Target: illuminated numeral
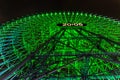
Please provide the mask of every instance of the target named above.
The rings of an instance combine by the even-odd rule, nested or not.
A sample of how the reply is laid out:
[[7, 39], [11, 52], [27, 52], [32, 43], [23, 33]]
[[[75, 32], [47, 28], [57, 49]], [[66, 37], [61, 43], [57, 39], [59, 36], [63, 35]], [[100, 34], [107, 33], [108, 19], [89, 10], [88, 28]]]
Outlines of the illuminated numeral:
[[82, 23], [59, 23], [61, 24], [57, 24], [57, 26], [86, 26], [86, 24]]

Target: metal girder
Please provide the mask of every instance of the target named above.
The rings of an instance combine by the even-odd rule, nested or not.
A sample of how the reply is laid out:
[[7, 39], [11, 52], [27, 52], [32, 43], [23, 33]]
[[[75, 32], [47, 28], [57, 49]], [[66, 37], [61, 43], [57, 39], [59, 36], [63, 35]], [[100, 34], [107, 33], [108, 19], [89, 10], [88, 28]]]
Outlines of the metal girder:
[[94, 80], [99, 79], [106, 79], [115, 80], [120, 79], [120, 75], [106, 75], [100, 76], [96, 75], [98, 76], [90, 76], [90, 79], [96, 79]]
[[51, 37], [49, 38], [51, 39], [49, 39], [39, 46], [34, 52], [30, 53], [30, 55], [19, 64], [12, 69], [12, 70], [7, 72], [3, 75], [0, 77], [0, 80], [3, 80], [10, 76], [10, 75], [18, 69], [22, 67], [27, 61], [31, 59], [31, 57], [32, 57], [37, 53], [38, 53], [41, 48], [46, 44], [50, 42], [55, 36], [61, 32], [61, 29], [60, 31], [56, 33], [56, 34]]
[[82, 59], [83, 57], [82, 55], [80, 58], [73, 60], [70, 61], [66, 64], [60, 67], [49, 72], [41, 75], [34, 80], [36, 80], [40, 79], [46, 76], [47, 75], [51, 74], [57, 71], [58, 70], [63, 68], [69, 65], [70, 64], [75, 63], [73, 62], [78, 61]]
[[108, 38], [103, 36], [104, 35], [94, 33], [94, 32], [89, 31], [82, 28], [79, 29], [82, 30], [92, 34], [93, 35], [97, 36], [111, 43], [113, 43], [117, 45], [120, 45], [120, 43], [118, 42], [116, 42]]

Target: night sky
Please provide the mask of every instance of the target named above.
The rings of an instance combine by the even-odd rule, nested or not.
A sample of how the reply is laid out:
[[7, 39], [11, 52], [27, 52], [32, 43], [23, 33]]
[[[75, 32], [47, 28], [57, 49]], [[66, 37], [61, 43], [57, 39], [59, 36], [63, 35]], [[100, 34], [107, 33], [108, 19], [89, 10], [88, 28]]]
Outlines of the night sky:
[[111, 17], [117, 19], [119, 19], [120, 21], [120, 0], [0, 0], [0, 23], [5, 23], [3, 22], [10, 21], [12, 19], [17, 19], [19, 17], [30, 15], [37, 13], [46, 12], [63, 11], [76, 11], [92, 13], [105, 16]]

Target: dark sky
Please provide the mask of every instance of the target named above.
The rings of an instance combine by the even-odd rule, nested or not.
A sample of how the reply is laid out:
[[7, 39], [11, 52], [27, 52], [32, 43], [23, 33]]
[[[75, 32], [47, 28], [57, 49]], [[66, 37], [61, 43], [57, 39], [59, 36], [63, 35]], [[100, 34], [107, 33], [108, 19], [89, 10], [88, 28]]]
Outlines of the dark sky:
[[120, 21], [120, 0], [0, 0], [0, 22], [3, 23], [12, 19], [16, 19], [18, 17], [29, 15], [36, 13], [55, 11], [79, 11], [92, 13], [106, 16], [116, 18], [114, 19], [119, 19]]

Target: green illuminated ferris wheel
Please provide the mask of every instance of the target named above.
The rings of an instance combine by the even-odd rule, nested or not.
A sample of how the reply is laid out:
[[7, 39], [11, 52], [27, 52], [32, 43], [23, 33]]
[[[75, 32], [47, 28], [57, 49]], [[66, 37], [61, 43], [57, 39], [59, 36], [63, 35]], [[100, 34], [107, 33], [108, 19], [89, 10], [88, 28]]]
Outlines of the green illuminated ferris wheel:
[[0, 80], [55, 80], [104, 80], [109, 79], [113, 80], [120, 79], [120, 21], [117, 21], [109, 18], [91, 14], [86, 13], [74, 12], [61, 12], [55, 13], [57, 12], [53, 13], [49, 13], [32, 15], [32, 16], [25, 17], [3, 24], [0, 28]]

